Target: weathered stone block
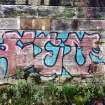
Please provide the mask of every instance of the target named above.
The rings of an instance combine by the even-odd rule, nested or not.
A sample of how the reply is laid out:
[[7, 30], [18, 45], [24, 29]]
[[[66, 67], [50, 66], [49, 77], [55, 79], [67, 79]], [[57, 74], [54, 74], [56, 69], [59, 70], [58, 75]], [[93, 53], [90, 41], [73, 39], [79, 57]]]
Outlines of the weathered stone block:
[[42, 30], [50, 30], [51, 28], [51, 19], [49, 18], [40, 18], [38, 19], [33, 19], [32, 25], [33, 29]]
[[27, 0], [16, 0], [16, 4], [26, 4], [27, 2]]
[[92, 31], [101, 30], [105, 30], [104, 26], [105, 28], [105, 20], [94, 20], [80, 19], [65, 19], [67, 20], [63, 19], [58, 19], [60, 20], [53, 20], [52, 23], [52, 28], [51, 26], [52, 31], [60, 30], [61, 32], [62, 30], [65, 31], [77, 30]]
[[79, 29], [82, 30], [88, 30], [90, 31], [95, 30], [93, 31], [100, 30], [105, 30], [104, 26], [105, 28], [105, 20], [80, 20]]
[[20, 25], [21, 29], [32, 29], [32, 19], [28, 18], [22, 18], [20, 21]]
[[20, 19], [18, 18], [0, 18], [0, 29], [19, 29], [20, 27]]
[[44, 5], [49, 5], [50, 0], [44, 0]]
[[29, 31], [29, 29], [40, 30], [50, 30], [51, 28], [51, 18], [38, 18], [34, 19], [30, 18], [23, 18], [25, 19], [21, 19], [20, 25], [21, 23], [21, 29], [26, 29], [24, 30], [28, 29]]
[[81, 7], [83, 8], [78, 7], [78, 18], [86, 18], [93, 19], [91, 18], [98, 19], [104, 19], [105, 17], [105, 7]]
[[29, 0], [28, 3], [28, 4], [36, 6], [40, 5], [40, 1], [42, 0]]
[[61, 31], [64, 30], [62, 31], [72, 30], [71, 24], [71, 20], [68, 20], [61, 19], [57, 20], [53, 20], [52, 22], [52, 26], [51, 27], [52, 31], [61, 30]]
[[63, 12], [65, 7], [55, 6], [39, 6], [38, 9], [38, 16], [41, 17], [46, 17], [50, 16], [55, 17], [59, 14]]
[[28, 16], [26, 17], [33, 16], [35, 17], [37, 14], [37, 5], [36, 7], [24, 5], [0, 5], [0, 17], [7, 17], [5, 18], [10, 17], [15, 17], [19, 16], [21, 17], [25, 17]]

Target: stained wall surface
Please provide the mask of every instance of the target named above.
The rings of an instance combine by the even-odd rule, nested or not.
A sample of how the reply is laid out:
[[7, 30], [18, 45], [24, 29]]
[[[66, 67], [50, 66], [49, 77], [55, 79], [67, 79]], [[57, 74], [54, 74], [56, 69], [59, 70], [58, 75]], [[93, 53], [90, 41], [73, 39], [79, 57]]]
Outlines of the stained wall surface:
[[[60, 2], [55, 6], [47, 6], [51, 4], [49, 0], [44, 1], [34, 0], [36, 1], [27, 0], [29, 1], [21, 0], [16, 0], [14, 4], [18, 4], [16, 5], [0, 5], [0, 74], [1, 78], [2, 78], [8, 75], [14, 75], [18, 67], [21, 68], [26, 68], [33, 65], [39, 70], [41, 75], [47, 76], [51, 76], [55, 74], [63, 76], [70, 76], [76, 74], [89, 74], [95, 71], [99, 73], [104, 73], [105, 71], [104, 69], [105, 57], [104, 53], [105, 49], [104, 45], [105, 23], [104, 17], [105, 17], [105, 7], [90, 7], [90, 2], [80, 2], [78, 1], [72, 2], [71, 1], [72, 5], [66, 4], [70, 2], [70, 1], [64, 3], [69, 6], [63, 6]], [[80, 8], [80, 5], [74, 5], [79, 3], [84, 6]], [[5, 2], [0, 2], [2, 4]], [[26, 5], [19, 5], [24, 4]]]

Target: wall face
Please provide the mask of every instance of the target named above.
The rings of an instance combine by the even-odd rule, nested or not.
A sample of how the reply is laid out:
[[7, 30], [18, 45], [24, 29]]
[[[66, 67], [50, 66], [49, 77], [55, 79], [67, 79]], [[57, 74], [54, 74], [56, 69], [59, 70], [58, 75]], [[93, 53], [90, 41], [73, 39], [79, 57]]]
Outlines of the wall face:
[[27, 67], [33, 64], [36, 68], [41, 70], [39, 74], [50, 76], [54, 74], [60, 75], [62, 76], [66, 76], [74, 74], [88, 74], [92, 69], [92, 65], [94, 68], [96, 64], [104, 64], [105, 62], [105, 61], [104, 57], [102, 57], [100, 49], [97, 43], [99, 43], [100, 39], [100, 34], [96, 32], [97, 33], [78, 31], [80, 32], [62, 32], [38, 31], [5, 31], [1, 34], [0, 47], [0, 65], [3, 75], [7, 75], [7, 74], [11, 75], [15, 74], [16, 67]]
[[[105, 50], [104, 44], [105, 32], [105, 19], [104, 21], [105, 15], [105, 8], [83, 7], [84, 8], [76, 7], [72, 8], [69, 6], [37, 6], [41, 4], [40, 3], [39, 0], [30, 0], [28, 3], [31, 5], [0, 5], [0, 77], [2, 78], [7, 75], [14, 75], [16, 72], [17, 67], [22, 68], [26, 68], [33, 65], [40, 71], [39, 73], [44, 76], [51, 76], [55, 74], [63, 76], [68, 76], [76, 74], [88, 74], [96, 70], [101, 73], [105, 72], [104, 68], [105, 60], [105, 54], [104, 56]], [[49, 5], [49, 0], [46, 0], [45, 5]], [[19, 3], [21, 4], [21, 0], [17, 0]], [[22, 0], [22, 2], [26, 3], [26, 1]], [[82, 2], [81, 5], [85, 5]], [[68, 0], [64, 2], [69, 2]], [[80, 1], [75, 1], [78, 2]]]

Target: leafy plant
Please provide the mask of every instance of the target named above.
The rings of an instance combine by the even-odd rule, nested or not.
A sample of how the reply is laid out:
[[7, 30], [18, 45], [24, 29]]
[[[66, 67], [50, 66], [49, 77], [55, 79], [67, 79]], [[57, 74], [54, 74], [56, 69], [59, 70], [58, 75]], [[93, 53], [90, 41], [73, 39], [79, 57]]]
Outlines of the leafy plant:
[[68, 103], [72, 103], [74, 100], [75, 95], [77, 94], [78, 90], [77, 86], [72, 84], [65, 84], [62, 88], [62, 90], [65, 96]]
[[22, 79], [24, 75], [24, 71], [22, 69], [18, 68], [16, 70], [16, 78], [18, 79]]

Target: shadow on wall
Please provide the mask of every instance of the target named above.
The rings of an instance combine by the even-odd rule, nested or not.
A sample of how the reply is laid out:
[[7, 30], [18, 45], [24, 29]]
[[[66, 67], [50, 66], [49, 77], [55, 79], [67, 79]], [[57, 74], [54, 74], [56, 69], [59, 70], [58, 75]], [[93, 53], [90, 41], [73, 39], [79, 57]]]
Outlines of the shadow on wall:
[[[60, 0], [51, 0], [47, 1], [43, 0], [41, 0], [37, 2], [41, 2], [38, 4], [42, 5], [46, 5], [43, 3], [48, 2], [50, 2], [48, 4], [52, 6], [59, 6], [60, 4]], [[0, 4], [9, 5], [15, 5], [16, 1], [17, 0], [0, 0]], [[24, 4], [25, 2], [25, 5], [29, 5], [29, 1], [31, 0], [24, 0], [26, 1], [21, 4]], [[20, 0], [21, 2], [23, 1], [21, 0]], [[34, 1], [35, 1], [36, 0], [34, 0]], [[20, 4], [20, 3], [19, 2], [19, 4]]]
[[[51, 6], [58, 6], [62, 5], [69, 6], [74, 6], [80, 2], [80, 4], [84, 3], [82, 2], [78, 0], [78, 2], [74, 0], [33, 0], [33, 2], [38, 2], [37, 6], [38, 5], [44, 5], [49, 4]], [[20, 5], [20, 2], [23, 4], [27, 5], [31, 4], [29, 2], [32, 0], [18, 0], [20, 1], [17, 0], [0, 0], [0, 4], [9, 5], [15, 5], [17, 1], [18, 1]], [[95, 7], [104, 7], [105, 5], [105, 0], [88, 0], [88, 6]], [[85, 0], [84, 2], [86, 4]]]
[[89, 6], [94, 7], [105, 7], [105, 0], [89, 0]]
[[0, 4], [7, 5], [15, 5], [15, 0], [0, 0]]
[[[72, 0], [33, 0], [33, 2], [31, 3], [31, 6], [32, 4], [35, 4], [35, 5], [49, 5], [49, 6], [60, 6], [60, 5], [65, 5], [65, 6], [74, 6], [75, 5], [76, 1], [74, 0], [73, 2]], [[0, 4], [4, 4], [4, 5], [14, 5], [19, 3], [19, 4], [23, 4], [23, 5], [30, 5], [30, 3], [32, 0], [20, 0], [18, 1], [18, 0], [0, 0]], [[16, 3], [17, 2], [17, 3]], [[34, 3], [33, 3], [34, 2]]]
[[60, 0], [50, 0], [49, 5], [54, 6], [59, 6], [60, 4]]

